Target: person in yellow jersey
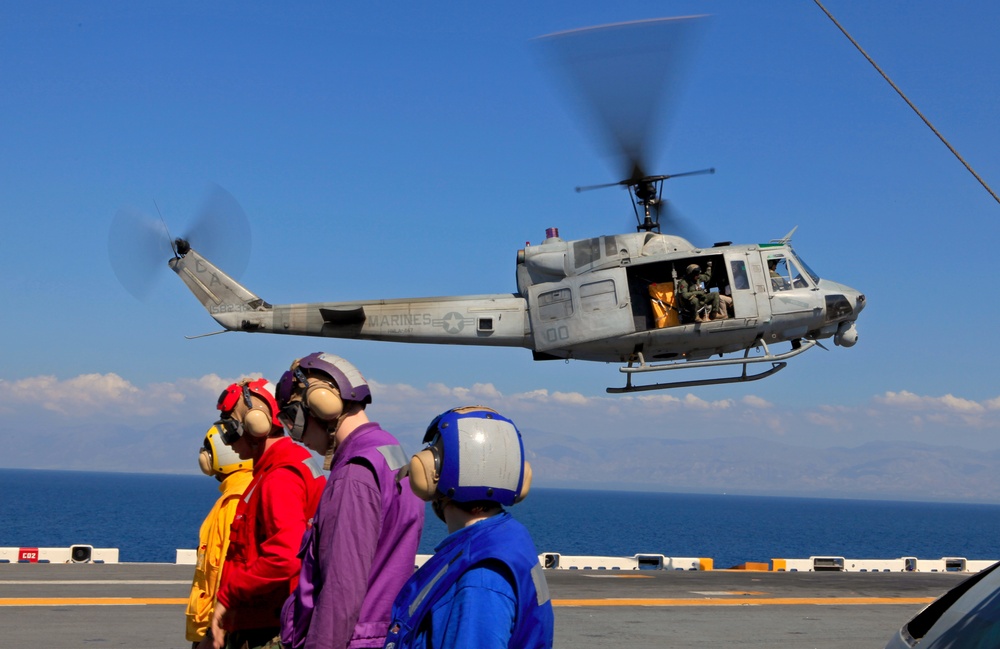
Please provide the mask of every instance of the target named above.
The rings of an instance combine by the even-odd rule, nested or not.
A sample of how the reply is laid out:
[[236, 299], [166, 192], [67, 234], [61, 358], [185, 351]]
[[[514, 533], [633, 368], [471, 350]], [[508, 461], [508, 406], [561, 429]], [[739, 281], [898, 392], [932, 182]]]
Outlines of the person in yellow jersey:
[[228, 549], [230, 528], [239, 501], [253, 477], [253, 459], [244, 460], [230, 447], [223, 443], [220, 431], [215, 425], [207, 432], [198, 460], [200, 469], [208, 476], [214, 476], [219, 482], [220, 496], [201, 525], [196, 567], [186, 613], [186, 638], [196, 648], [208, 632], [222, 571], [223, 562]]

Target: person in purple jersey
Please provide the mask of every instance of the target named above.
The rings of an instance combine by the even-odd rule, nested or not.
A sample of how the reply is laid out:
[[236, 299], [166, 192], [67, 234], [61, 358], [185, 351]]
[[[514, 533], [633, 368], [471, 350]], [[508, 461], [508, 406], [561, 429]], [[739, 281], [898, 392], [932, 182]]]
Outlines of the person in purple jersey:
[[551, 649], [554, 636], [554, 618], [548, 587], [535, 546], [527, 529], [503, 509], [525, 498], [532, 482], [530, 465], [525, 461], [521, 436], [513, 422], [487, 407], [472, 406], [447, 411], [431, 421], [424, 438], [427, 447], [414, 456], [400, 477], [408, 474], [415, 495], [430, 502], [436, 515], [447, 524], [449, 534], [435, 549], [435, 554], [406, 582], [393, 605], [393, 619], [385, 645], [385, 649]]
[[405, 482], [395, 480], [397, 470], [405, 465], [408, 459], [397, 439], [367, 418], [366, 407], [372, 400], [369, 385], [355, 366], [339, 356], [318, 352], [296, 360], [281, 378], [276, 391], [283, 421], [294, 439], [303, 439], [325, 455], [329, 477], [312, 523], [303, 537], [300, 553], [303, 562], [298, 585], [281, 610], [281, 644], [292, 649], [356, 649], [382, 647], [389, 626], [392, 601], [413, 570], [424, 519], [424, 505]]

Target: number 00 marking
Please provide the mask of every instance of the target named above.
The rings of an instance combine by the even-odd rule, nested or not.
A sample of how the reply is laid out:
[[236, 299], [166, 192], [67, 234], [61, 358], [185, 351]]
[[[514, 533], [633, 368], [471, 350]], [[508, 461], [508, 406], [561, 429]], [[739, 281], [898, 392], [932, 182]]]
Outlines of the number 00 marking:
[[552, 343], [563, 340], [569, 340], [569, 334], [568, 327], [564, 325], [560, 325], [562, 326], [550, 328], [545, 331], [544, 336], [547, 342]]

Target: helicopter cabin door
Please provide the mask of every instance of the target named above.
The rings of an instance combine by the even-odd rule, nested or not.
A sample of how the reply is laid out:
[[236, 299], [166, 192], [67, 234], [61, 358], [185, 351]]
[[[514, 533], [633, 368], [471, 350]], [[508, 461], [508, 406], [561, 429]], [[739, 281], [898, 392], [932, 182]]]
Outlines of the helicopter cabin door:
[[529, 313], [536, 351], [545, 351], [568, 347], [573, 345], [636, 332], [629, 302], [629, 292], [625, 269], [620, 267], [608, 270], [590, 272], [580, 276], [569, 277], [557, 282], [551, 282], [531, 286], [528, 291]]
[[733, 314], [735, 318], [754, 319], [758, 316], [758, 306], [750, 271], [754, 270], [753, 263], [757, 264], [756, 273], [760, 274], [759, 263], [759, 257], [755, 260], [751, 258], [749, 252], [727, 253], [726, 258], [728, 263], [731, 281], [728, 287], [730, 295], [733, 301]]

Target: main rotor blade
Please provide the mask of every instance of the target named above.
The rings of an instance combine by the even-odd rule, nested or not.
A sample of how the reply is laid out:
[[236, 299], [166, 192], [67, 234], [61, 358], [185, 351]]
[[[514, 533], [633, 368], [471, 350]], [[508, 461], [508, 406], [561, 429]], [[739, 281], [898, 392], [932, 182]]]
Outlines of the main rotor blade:
[[674, 201], [664, 200], [658, 207], [660, 211], [659, 215], [660, 231], [665, 234], [670, 234], [682, 237], [696, 246], [702, 248], [710, 246], [713, 241], [705, 232], [698, 222], [687, 217], [676, 207]]
[[598, 133], [612, 153], [622, 157], [621, 169], [630, 179], [649, 175], [649, 148], [660, 146], [659, 138], [664, 116], [678, 99], [683, 74], [687, 69], [686, 56], [703, 30], [706, 21], [704, 15], [675, 18], [664, 18], [600, 26], [552, 34], [535, 39], [546, 58], [556, 67], [577, 97], [581, 106], [590, 116]]

